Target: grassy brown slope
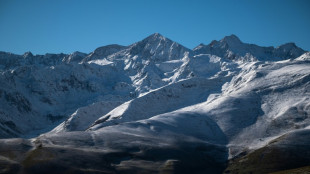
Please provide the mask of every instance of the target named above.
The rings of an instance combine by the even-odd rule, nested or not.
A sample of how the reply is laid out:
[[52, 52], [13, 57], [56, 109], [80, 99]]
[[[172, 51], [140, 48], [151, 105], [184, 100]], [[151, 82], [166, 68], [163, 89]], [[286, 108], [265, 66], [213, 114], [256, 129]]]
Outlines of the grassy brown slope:
[[303, 167], [295, 169], [281, 171], [272, 173], [270, 174], [310, 174], [310, 166], [305, 166], [307, 167]]
[[268, 145], [262, 148], [258, 149], [243, 156], [230, 160], [227, 168], [223, 173], [238, 174], [260, 174], [269, 173], [286, 170], [297, 168], [310, 165], [310, 129], [305, 131], [296, 133], [289, 134], [289, 136], [283, 136], [273, 141]]

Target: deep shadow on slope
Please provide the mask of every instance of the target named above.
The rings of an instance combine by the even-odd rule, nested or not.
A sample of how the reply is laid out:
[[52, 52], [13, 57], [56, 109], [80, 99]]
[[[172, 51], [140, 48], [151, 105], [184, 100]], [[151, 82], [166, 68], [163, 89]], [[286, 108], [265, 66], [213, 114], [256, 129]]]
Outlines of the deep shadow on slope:
[[[47, 174], [52, 173], [101, 173], [161, 173], [165, 174], [176, 173], [222, 173], [225, 167], [225, 163], [214, 160], [214, 155], [228, 154], [226, 148], [222, 146], [199, 144], [192, 145], [190, 144], [181, 144], [177, 147], [161, 148], [154, 148], [138, 147], [130, 149], [111, 152], [94, 151], [90, 150], [59, 147], [42, 147], [41, 145], [23, 154], [23, 159], [19, 162], [7, 162], [9, 157], [6, 155], [7, 161], [0, 160], [0, 166], [6, 166], [1, 168], [0, 173], [16, 173], [21, 172], [27, 174], [39, 174], [43, 173]], [[6, 154], [0, 154], [4, 156]]]
[[[222, 173], [227, 166], [228, 151], [225, 141], [215, 144], [204, 141], [205, 137], [213, 135], [210, 133], [198, 139], [194, 137], [200, 135], [200, 131], [188, 131], [189, 126], [181, 126], [189, 122], [182, 121], [178, 121], [179, 125], [170, 125], [155, 121], [149, 123], [166, 128], [160, 131], [152, 130], [148, 123], [141, 122], [135, 123], [126, 123], [115, 126], [103, 128], [97, 132], [71, 132], [60, 134], [42, 136], [37, 138], [32, 143], [28, 140], [20, 139], [6, 139], [0, 140], [0, 166], [5, 166], [0, 169], [0, 173], [46, 174], [53, 173], [65, 174], [68, 173], [84, 173], [88, 174], [93, 173], [118, 173], [122, 174], [133, 173], [139, 173], [184, 174], [191, 173], [195, 174], [206, 173]], [[212, 127], [216, 133], [212, 136], [216, 136], [224, 135], [216, 124]], [[187, 117], [192, 118], [191, 115], [181, 115], [181, 120]], [[177, 127], [181, 127], [184, 131], [180, 132]], [[209, 127], [212, 120], [207, 118], [210, 122]]]

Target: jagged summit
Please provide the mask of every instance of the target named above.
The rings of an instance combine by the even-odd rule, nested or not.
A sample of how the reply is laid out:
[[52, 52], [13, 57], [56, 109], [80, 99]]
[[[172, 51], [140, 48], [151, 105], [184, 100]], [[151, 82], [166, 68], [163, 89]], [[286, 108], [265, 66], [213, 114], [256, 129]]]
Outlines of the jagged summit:
[[271, 61], [282, 60], [294, 57], [295, 58], [301, 55], [306, 52], [304, 50], [298, 47], [293, 43], [284, 44], [276, 48], [272, 47], [266, 47], [260, 46], [253, 44], [243, 43], [236, 35], [232, 34], [231, 36], [226, 36], [222, 39], [218, 41], [214, 40], [210, 44], [206, 45], [202, 44], [193, 49], [194, 54], [209, 54], [232, 60], [252, 61], [257, 60], [266, 60]]
[[281, 45], [278, 47], [264, 47], [253, 44], [244, 43], [234, 34], [227, 36], [220, 40], [213, 40], [210, 44], [206, 45], [202, 43], [192, 50], [191, 50], [176, 42], [158, 33], [154, 33], [142, 40], [127, 46], [125, 46], [114, 44], [99, 47], [89, 54], [76, 52], [71, 54], [54, 54], [34, 55], [30, 52], [27, 52], [21, 55], [5, 52], [0, 52], [0, 68], [13, 69], [22, 65], [33, 65], [35, 61], [37, 65], [42, 64], [50, 66], [61, 64], [63, 62], [69, 63], [73, 62], [78, 63], [83, 63], [95, 60], [103, 60], [105, 63], [100, 64], [108, 64], [115, 60], [122, 60], [126, 59], [136, 61], [131, 65], [133, 68], [144, 61], [150, 61], [154, 63], [176, 60], [181, 60], [187, 55], [191, 57], [202, 54], [208, 54], [235, 61], [275, 61], [295, 58], [300, 56], [307, 51], [305, 51], [292, 42]]
[[135, 54], [143, 59], [151, 59], [155, 61], [172, 60], [179, 59], [183, 57], [184, 57], [185, 52], [191, 52], [191, 50], [178, 43], [171, 40], [158, 33], [154, 33], [141, 41], [135, 43], [129, 46], [129, 54], [134, 56]]
[[94, 53], [101, 54], [103, 52], [105, 52], [110, 49], [121, 49], [127, 47], [125, 46], [124, 46], [116, 44], [112, 44], [108, 45], [96, 48], [94, 51]]
[[142, 40], [132, 45], [134, 45], [138, 43], [149, 43], [151, 44], [156, 43], [160, 43], [160, 42], [162, 43], [166, 42], [170, 43], [175, 42], [170, 39], [166, 37], [159, 33], [153, 33]]
[[33, 55], [29, 50], [27, 53], [26, 51], [23, 55], [23, 57], [26, 57], [24, 58], [28, 57], [32, 57]]
[[278, 48], [285, 49], [297, 49], [298, 48], [299, 49], [299, 47], [296, 47], [298, 46], [293, 42], [288, 42], [290, 43], [286, 43], [281, 45], [276, 48], [280, 49]]
[[222, 42], [226, 43], [230, 45], [241, 44], [242, 43], [241, 40], [235, 35], [233, 34], [229, 36], [225, 36], [220, 42]]
[[232, 45], [232, 46], [236, 44], [241, 44], [243, 43], [236, 35], [232, 34], [228, 36], [225, 36], [223, 39], [219, 40], [213, 40], [207, 45], [203, 43], [201, 43], [192, 50], [196, 50], [202, 47], [210, 45], [208, 46], [217, 46], [219, 45], [223, 46], [225, 44]]
[[96, 48], [95, 50], [86, 57], [85, 58], [84, 60], [83, 58], [83, 62], [85, 62], [97, 59], [101, 59], [106, 58], [106, 57], [122, 50], [128, 47], [116, 44], [111, 44], [109, 45], [108, 45]]
[[110, 55], [119, 51], [127, 47], [125, 46], [124, 46], [116, 44], [110, 44], [112, 45], [108, 45], [100, 47], [94, 50], [93, 54], [95, 55], [104, 57]]
[[[73, 60], [85, 62], [98, 59], [102, 59], [110, 57], [111, 60], [115, 59], [120, 59], [126, 55], [129, 57], [137, 56], [143, 59], [147, 59], [151, 60], [160, 61], [175, 60], [183, 58], [187, 51], [188, 55], [209, 54], [233, 60], [241, 60], [245, 61], [262, 60], [274, 61], [298, 57], [307, 51], [298, 47], [295, 43], [291, 42], [276, 47], [264, 47], [253, 44], [243, 43], [234, 33], [219, 40], [214, 40], [208, 44], [200, 43], [198, 46], [191, 50], [180, 44], [166, 37], [159, 33], [153, 33], [142, 40], [128, 46], [124, 46], [116, 44], [112, 44], [96, 48], [94, 51], [88, 54], [83, 53], [79, 54], [71, 53], [73, 54], [56, 54], [34, 55], [30, 52], [27, 52], [22, 55], [18, 55], [1, 51], [1, 55], [8, 56], [13, 56], [17, 61], [21, 58], [30, 58], [43, 56], [44, 58], [57, 57], [68, 63]], [[76, 57], [73, 59], [70, 58]], [[67, 58], [60, 58], [65, 57]]]
[[69, 55], [64, 57], [62, 61], [68, 63], [75, 62], [79, 62], [84, 58], [88, 55], [87, 54], [77, 51], [74, 52]]
[[281, 45], [278, 47], [274, 49], [274, 55], [280, 57], [284, 57], [282, 58], [286, 59], [290, 58], [295, 57], [295, 58], [300, 56], [306, 52], [306, 51], [302, 49], [297, 46], [296, 45], [295, 43], [291, 42], [289, 43], [288, 43]]
[[154, 33], [150, 35], [144, 39], [142, 40], [155, 40], [162, 39], [166, 40], [167, 38], [161, 34], [159, 33]]

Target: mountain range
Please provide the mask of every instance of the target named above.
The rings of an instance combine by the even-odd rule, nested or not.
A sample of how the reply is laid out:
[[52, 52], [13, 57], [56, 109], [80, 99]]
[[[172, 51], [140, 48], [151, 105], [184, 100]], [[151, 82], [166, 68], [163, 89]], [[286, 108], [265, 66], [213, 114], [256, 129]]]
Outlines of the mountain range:
[[0, 51], [0, 139], [0, 173], [268, 173], [304, 167], [310, 166], [310, 116], [310, 53], [298, 47], [292, 42], [275, 47], [264, 47], [253, 44], [244, 43], [235, 35], [227, 36], [218, 41], [212, 41], [209, 45], [201, 44], [193, 49], [187, 48], [159, 34], [155, 33], [140, 41], [128, 46], [114, 44], [100, 47], [89, 53], [56, 54], [34, 55], [30, 52], [20, 55]]

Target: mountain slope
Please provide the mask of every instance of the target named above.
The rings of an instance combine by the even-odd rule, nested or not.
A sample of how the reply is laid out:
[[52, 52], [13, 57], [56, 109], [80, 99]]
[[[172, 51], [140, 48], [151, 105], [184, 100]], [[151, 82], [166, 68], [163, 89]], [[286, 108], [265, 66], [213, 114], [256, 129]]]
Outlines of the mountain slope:
[[[209, 45], [207, 50], [212, 47], [212, 51], [204, 51], [206, 47], [196, 48], [193, 51], [159, 34], [155, 33], [141, 41], [128, 46], [112, 45], [97, 48], [94, 52], [87, 54], [76, 52], [69, 55], [63, 54], [56, 54], [34, 55], [30, 52], [20, 55], [3, 52], [0, 55], [0, 69], [2, 73], [0, 79], [1, 83], [0, 88], [2, 94], [0, 111], [1, 137], [19, 136], [23, 134], [35, 134], [46, 131], [46, 125], [52, 125], [47, 129], [50, 129], [72, 114], [80, 107], [91, 105], [92, 103], [111, 100], [121, 103], [137, 97], [143, 94], [181, 80], [195, 77], [204, 78], [221, 78], [225, 81], [229, 79], [239, 71], [237, 62], [225, 53], [234, 51], [242, 56], [246, 54], [261, 55], [267, 48], [242, 43], [237, 37], [233, 35]], [[294, 58], [303, 51], [294, 44], [285, 44], [284, 46], [274, 49], [272, 57], [268, 58], [277, 60], [274, 55], [278, 54], [285, 55], [290, 58]], [[104, 115], [99, 114], [88, 120], [88, 124]], [[176, 108], [184, 107], [185, 103]], [[264, 53], [263, 57], [270, 56]]]
[[309, 145], [308, 139], [310, 124], [310, 54], [291, 43], [285, 44], [277, 48], [242, 43], [236, 36], [232, 35], [206, 45], [201, 45], [191, 50], [157, 33], [129, 46], [111, 45], [100, 47], [90, 54], [85, 53], [33, 55], [29, 52], [22, 55], [0, 52], [0, 138], [19, 137], [29, 138], [0, 139], [0, 173], [162, 173], [241, 173], [273, 172], [301, 167], [309, 163], [308, 153]]
[[[302, 153], [308, 153], [309, 145], [308, 140], [310, 123], [308, 117], [309, 113], [309, 70], [310, 62], [298, 59], [268, 63], [258, 62], [243, 64], [239, 73], [229, 82], [225, 83], [220, 93], [212, 95], [204, 102], [142, 120], [124, 122], [118, 125], [97, 127], [88, 131], [53, 133], [40, 136], [32, 142], [22, 142], [35, 149], [30, 150], [24, 149], [28, 153], [19, 152], [25, 156], [20, 159], [9, 157], [6, 153], [1, 153], [10, 165], [20, 165], [22, 171], [30, 172], [37, 171], [42, 172], [55, 171], [54, 167], [59, 167], [76, 172], [88, 169], [99, 171], [108, 171], [112, 173], [120, 173], [144, 171], [151, 173], [156, 173], [165, 171], [181, 173], [196, 172], [222, 173], [226, 166], [227, 159], [231, 159], [226, 172], [235, 173], [259, 172], [263, 171], [270, 172], [299, 167], [308, 164], [309, 159]], [[0, 143], [5, 150], [9, 152], [12, 145], [8, 145], [10, 141]], [[280, 112], [276, 110], [281, 107], [281, 103], [287, 107]], [[261, 163], [257, 158], [264, 154], [264, 159]], [[88, 165], [76, 165], [85, 161], [89, 161]], [[100, 158], [105, 159], [104, 164], [99, 165], [97, 161], [104, 162]], [[46, 154], [53, 154], [52, 158], [46, 158]], [[38, 169], [37, 165], [44, 165], [47, 167]], [[287, 154], [293, 154], [295, 158], [289, 158]], [[295, 103], [295, 105], [289, 105], [282, 102]], [[277, 160], [272, 159], [276, 154]], [[298, 91], [298, 93], [292, 92], [292, 90]]]

